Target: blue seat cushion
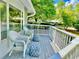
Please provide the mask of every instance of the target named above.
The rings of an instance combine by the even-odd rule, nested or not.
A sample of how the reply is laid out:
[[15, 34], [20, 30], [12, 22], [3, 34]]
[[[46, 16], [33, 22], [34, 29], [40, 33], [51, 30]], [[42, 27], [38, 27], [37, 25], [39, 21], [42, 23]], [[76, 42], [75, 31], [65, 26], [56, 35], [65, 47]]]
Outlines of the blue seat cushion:
[[39, 42], [32, 42], [29, 48], [29, 55], [33, 57], [39, 57], [40, 53], [40, 46]]
[[35, 36], [34, 34], [32, 41], [37, 42], [39, 42], [39, 40], [38, 36]]
[[55, 53], [54, 55], [49, 58], [50, 59], [62, 59], [60, 55], [58, 54], [60, 53]]

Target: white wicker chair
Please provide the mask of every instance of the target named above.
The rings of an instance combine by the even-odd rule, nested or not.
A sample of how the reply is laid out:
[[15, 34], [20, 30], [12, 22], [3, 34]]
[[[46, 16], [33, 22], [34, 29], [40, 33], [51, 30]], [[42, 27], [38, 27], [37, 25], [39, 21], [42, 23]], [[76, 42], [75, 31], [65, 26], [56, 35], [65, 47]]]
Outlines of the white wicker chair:
[[33, 39], [34, 34], [34, 30], [31, 30], [26, 27], [25, 26], [23, 30], [19, 32], [20, 34], [26, 36], [31, 40]]
[[[27, 47], [28, 43], [30, 42], [29, 37], [20, 35], [20, 34], [15, 31], [9, 31], [8, 34], [8, 38], [10, 42], [11, 40], [12, 44], [12, 48], [9, 54], [9, 57], [11, 55], [15, 46], [15, 44], [17, 48], [17, 45], [16, 44], [23, 44], [24, 48], [23, 49], [23, 56], [25, 59], [25, 54]], [[23, 45], [21, 45], [21, 46], [22, 46]]]

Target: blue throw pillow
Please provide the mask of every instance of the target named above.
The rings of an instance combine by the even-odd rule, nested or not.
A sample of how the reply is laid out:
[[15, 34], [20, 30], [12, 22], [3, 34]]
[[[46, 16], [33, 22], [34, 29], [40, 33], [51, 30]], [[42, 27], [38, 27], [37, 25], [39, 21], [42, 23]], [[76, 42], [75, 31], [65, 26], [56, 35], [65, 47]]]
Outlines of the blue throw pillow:
[[37, 42], [32, 42], [29, 48], [29, 55], [33, 57], [39, 57], [40, 53], [40, 44]]

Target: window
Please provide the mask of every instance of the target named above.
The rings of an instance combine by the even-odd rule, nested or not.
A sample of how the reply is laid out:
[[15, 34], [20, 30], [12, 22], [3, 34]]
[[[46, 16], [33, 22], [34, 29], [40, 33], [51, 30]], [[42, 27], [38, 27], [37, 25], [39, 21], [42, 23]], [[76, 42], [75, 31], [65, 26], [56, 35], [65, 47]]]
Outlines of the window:
[[0, 19], [1, 31], [1, 40], [5, 39], [6, 37], [7, 39], [7, 22], [6, 17], [7, 19], [6, 14], [6, 4], [2, 2], [0, 2]]
[[9, 15], [9, 28], [10, 30], [19, 31], [21, 30], [21, 19], [22, 21], [21, 16], [21, 11], [12, 6], [10, 6], [9, 11], [10, 12]]

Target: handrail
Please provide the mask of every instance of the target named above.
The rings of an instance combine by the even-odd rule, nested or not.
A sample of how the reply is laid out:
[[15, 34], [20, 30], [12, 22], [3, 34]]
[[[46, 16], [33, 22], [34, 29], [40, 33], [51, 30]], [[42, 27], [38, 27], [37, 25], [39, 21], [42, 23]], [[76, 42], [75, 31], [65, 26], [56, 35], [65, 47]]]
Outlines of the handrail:
[[53, 26], [51, 26], [52, 28], [63, 33], [73, 37], [79, 37], [77, 35], [73, 34], [71, 34], [71, 33], [64, 30], [59, 29]]
[[[78, 52], [75, 52], [78, 50], [75, 48], [78, 48], [79, 42], [79, 37], [77, 38], [76, 38], [73, 40], [71, 42], [68, 46], [59, 51], [59, 53], [62, 58], [63, 59], [68, 59], [66, 58], [73, 59], [77, 59], [78, 56], [77, 55]], [[74, 56], [72, 55], [74, 52]], [[74, 51], [73, 52], [73, 50], [74, 50]], [[71, 54], [71, 52], [72, 52], [72, 53]], [[69, 56], [70, 55], [72, 56]]]
[[53, 26], [47, 25], [35, 24], [25, 24], [27, 25], [38, 26], [48, 26], [52, 29], [54, 29], [62, 33], [66, 34], [75, 38], [75, 37], [79, 37], [77, 35], [73, 34], [70, 33], [64, 30], [59, 29]]
[[[75, 57], [73, 58], [73, 55], [70, 53], [74, 51], [74, 55], [76, 56], [75, 53], [74, 49], [76, 49], [78, 46], [79, 45], [79, 36], [76, 35], [74, 34], [69, 33], [69, 32], [59, 29], [53, 26], [50, 26], [50, 25], [40, 25], [40, 24], [26, 24], [31, 26], [48, 26], [49, 28], [48, 30], [49, 30], [49, 33], [48, 33], [52, 40], [51, 43], [54, 43], [50, 45], [53, 45], [53, 49], [56, 50], [55, 52], [58, 52], [60, 55], [62, 59], [75, 59]], [[60, 50], [56, 50], [56, 48]], [[55, 47], [55, 49], [54, 48]], [[26, 25], [25, 25], [26, 26]], [[55, 47], [56, 46], [56, 47]], [[72, 57], [71, 57], [72, 56]]]
[[25, 24], [24, 27], [28, 27], [29, 29], [33, 29], [35, 34], [38, 35], [49, 35], [49, 26], [47, 25], [33, 24]]
[[[59, 52], [59, 53], [62, 59], [77, 59], [77, 58], [79, 59], [78, 57], [79, 57], [79, 53], [78, 52], [79, 52], [79, 36], [76, 35], [74, 34], [72, 34], [68, 32], [67, 31], [61, 30], [57, 28], [52, 26], [50, 27], [50, 29], [53, 29], [51, 31], [53, 31], [54, 34], [53, 35], [54, 38], [53, 38], [53, 45], [54, 45], [53, 48], [54, 48], [54, 46], [56, 45], [56, 47], [55, 47], [56, 50], [56, 47], [61, 50], [58, 50], [54, 52]], [[57, 45], [59, 42], [63, 41], [64, 42], [65, 41], [65, 42], [68, 42], [67, 44], [64, 43], [64, 44], [60, 43], [60, 46], [62, 46], [63, 45], [63, 47], [62, 48], [59, 47], [59, 45]], [[74, 38], [71, 40], [71, 38]], [[64, 37], [62, 37], [64, 35]], [[62, 36], [60, 37], [60, 36]], [[64, 38], [65, 37], [65, 39]], [[56, 36], [56, 37], [55, 36]], [[57, 37], [58, 37], [58, 38]], [[62, 38], [61, 37], [62, 37]], [[63, 39], [62, 38], [63, 38]], [[70, 39], [69, 38], [70, 38]], [[70, 40], [70, 41], [69, 40]], [[69, 41], [69, 42], [68, 41]], [[65, 45], [64, 45], [65, 44]]]
[[[71, 54], [72, 51], [74, 51], [74, 55], [76, 56], [75, 53], [74, 49], [76, 49], [76, 51], [79, 44], [79, 36], [75, 35], [75, 34], [72, 34], [68, 32], [57, 28], [53, 26], [50, 26], [50, 25], [40, 25], [40, 24], [26, 24], [25, 26], [29, 25], [29, 26], [48, 26], [49, 28], [48, 30], [49, 30], [49, 33], [48, 34], [49, 34], [49, 36], [51, 37], [52, 40], [51, 43], [53, 43], [53, 44], [51, 44], [53, 46], [54, 50], [56, 50], [55, 52], [58, 52], [63, 59], [67, 59], [69, 57], [69, 59], [72, 59], [73, 57], [71, 57], [71, 56], [74, 56]], [[59, 49], [58, 51], [57, 49]], [[74, 59], [75, 59], [75, 56]], [[55, 46], [56, 46], [56, 47]], [[54, 47], [55, 47], [55, 48]], [[56, 49], [57, 48], [57, 49]], [[71, 55], [71, 56], [70, 55]]]
[[47, 25], [35, 24], [25, 24], [27, 25], [38, 26], [49, 26], [51, 25]]
[[79, 36], [76, 35], [71, 33], [57, 28], [53, 26], [50, 26], [50, 31], [49, 35], [50, 35], [52, 41], [51, 44], [53, 48], [55, 51], [55, 52], [59, 52], [60, 50], [64, 48], [73, 40], [78, 37], [79, 37]]
[[70, 36], [75, 37], [79, 37], [77, 35], [73, 34], [70, 33], [64, 30], [59, 29], [53, 26], [48, 25], [44, 25], [36, 24], [28, 24], [26, 25], [38, 26], [49, 26], [49, 27], [61, 32]]

